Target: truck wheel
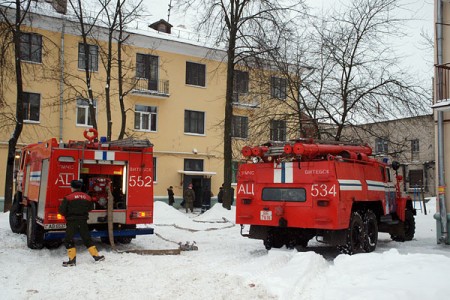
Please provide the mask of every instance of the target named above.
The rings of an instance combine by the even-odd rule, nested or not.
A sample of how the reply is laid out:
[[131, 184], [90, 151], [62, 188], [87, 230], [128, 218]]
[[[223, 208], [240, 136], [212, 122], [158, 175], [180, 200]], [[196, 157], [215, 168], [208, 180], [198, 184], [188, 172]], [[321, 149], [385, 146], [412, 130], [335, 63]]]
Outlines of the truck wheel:
[[378, 227], [377, 218], [375, 214], [372, 210], [368, 210], [364, 215], [364, 220], [363, 218], [364, 226], [364, 241], [363, 250], [366, 252], [372, 252], [376, 249], [378, 238]]
[[9, 215], [9, 222], [12, 232], [16, 233], [21, 234], [26, 232], [26, 222], [23, 218], [23, 207], [20, 203], [21, 199], [21, 192], [20, 194], [19, 192], [15, 194], [12, 206], [11, 207]]
[[404, 230], [405, 232], [405, 241], [410, 241], [414, 238], [415, 232], [415, 219], [412, 211], [408, 209], [405, 212]]
[[37, 207], [34, 203], [30, 203], [32, 204], [28, 207], [27, 218], [27, 246], [32, 249], [42, 249], [44, 245], [43, 241], [44, 235], [44, 231], [42, 227], [36, 222], [37, 211]]
[[339, 251], [344, 254], [348, 254], [350, 255], [361, 252], [363, 248], [364, 238], [364, 224], [362, 218], [358, 212], [353, 212], [351, 216], [349, 227], [347, 230], [346, 244], [338, 247]]

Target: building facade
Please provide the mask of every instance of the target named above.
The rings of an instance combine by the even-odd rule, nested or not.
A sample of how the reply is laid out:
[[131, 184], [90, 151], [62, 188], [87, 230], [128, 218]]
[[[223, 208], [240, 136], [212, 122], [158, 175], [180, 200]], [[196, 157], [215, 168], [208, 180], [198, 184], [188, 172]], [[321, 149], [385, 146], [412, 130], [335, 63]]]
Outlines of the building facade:
[[[124, 98], [126, 117], [126, 135], [139, 139], [149, 139], [154, 145], [154, 199], [167, 199], [167, 187], [173, 186], [176, 199], [181, 198], [184, 190], [190, 182], [200, 199], [203, 187], [208, 186], [216, 196], [223, 181], [223, 123], [225, 106], [226, 76], [226, 52], [175, 36], [170, 24], [162, 20], [146, 28], [126, 31], [128, 38], [123, 48], [124, 88], [128, 92]], [[120, 130], [121, 120], [117, 80], [117, 61], [113, 61], [111, 85], [106, 85], [105, 54], [107, 47], [107, 29], [97, 26], [85, 45], [80, 34], [79, 24], [69, 16], [55, 12], [43, 14], [35, 11], [30, 13], [22, 29], [23, 33], [21, 42], [24, 85], [24, 127], [17, 147], [56, 137], [61, 142], [72, 140], [83, 140], [83, 130], [92, 127], [92, 119], [89, 113], [88, 98], [84, 63], [86, 55], [89, 55], [89, 70], [99, 136], [105, 136], [108, 123], [105, 90], [107, 86], [111, 92], [112, 140], [117, 139]], [[251, 76], [248, 71], [240, 70], [235, 77], [235, 92], [232, 134], [235, 148], [233, 170], [237, 170], [240, 146], [248, 140], [252, 113], [261, 108], [265, 98], [286, 100], [286, 80], [275, 76], [269, 77], [267, 88], [252, 83]], [[2, 89], [4, 104], [0, 109], [3, 129], [0, 133], [0, 164], [0, 198], [4, 193], [5, 173], [8, 141], [14, 127], [15, 103], [16, 98], [14, 72], [2, 72]], [[286, 140], [286, 121], [268, 118], [267, 134], [258, 138], [267, 140], [273, 137]], [[257, 98], [248, 95], [257, 88]], [[113, 42], [114, 54], [117, 44]]]
[[372, 147], [374, 155], [380, 159], [387, 158], [389, 162], [398, 161], [401, 166], [398, 172], [403, 178], [402, 191], [408, 194], [413, 198], [420, 199], [424, 196], [432, 196], [436, 195], [436, 180], [434, 126], [434, 122], [433, 115], [422, 115], [424, 116], [413, 117], [368, 124], [347, 128], [344, 131], [344, 139], [368, 144]]

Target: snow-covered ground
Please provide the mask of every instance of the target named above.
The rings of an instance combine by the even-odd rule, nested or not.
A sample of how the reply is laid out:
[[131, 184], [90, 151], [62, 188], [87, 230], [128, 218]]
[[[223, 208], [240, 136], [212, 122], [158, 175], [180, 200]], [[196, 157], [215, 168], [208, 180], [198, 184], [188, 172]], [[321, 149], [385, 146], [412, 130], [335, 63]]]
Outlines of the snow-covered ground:
[[365, 299], [402, 300], [446, 299], [450, 293], [450, 246], [438, 245], [436, 241], [435, 204], [434, 199], [427, 204], [428, 215], [418, 210], [416, 235], [413, 241], [402, 243], [392, 241], [387, 234], [380, 234], [377, 250], [370, 254], [341, 255], [333, 248], [310, 242], [310, 247], [302, 253], [284, 248], [266, 251], [261, 241], [240, 237], [240, 227], [234, 224], [234, 209], [228, 211], [217, 205], [202, 215], [184, 213], [162, 202], [155, 202], [154, 235], [138, 236], [130, 245], [121, 245], [120, 249], [166, 249], [177, 248], [177, 242], [196, 242], [199, 251], [184, 251], [179, 255], [153, 256], [114, 252], [109, 246], [96, 241], [100, 252], [106, 256], [106, 260], [95, 264], [81, 243], [77, 243], [77, 267], [63, 268], [60, 263], [66, 259], [66, 252], [63, 246], [57, 249], [32, 250], [27, 248], [25, 235], [13, 234], [9, 228], [7, 213], [0, 215], [0, 299], [213, 299], [297, 299], [334, 300]]

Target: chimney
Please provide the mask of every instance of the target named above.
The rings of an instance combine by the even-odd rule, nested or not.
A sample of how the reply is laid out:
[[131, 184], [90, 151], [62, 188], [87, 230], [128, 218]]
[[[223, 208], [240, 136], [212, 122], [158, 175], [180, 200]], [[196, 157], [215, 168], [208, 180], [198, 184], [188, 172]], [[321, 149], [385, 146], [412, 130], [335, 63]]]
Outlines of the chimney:
[[51, 2], [52, 6], [58, 13], [65, 14], [67, 13], [67, 0], [51, 0], [46, 2]]
[[162, 32], [170, 34], [171, 32], [172, 25], [166, 21], [162, 19], [160, 19], [160, 20], [149, 25], [149, 27], [159, 32]]

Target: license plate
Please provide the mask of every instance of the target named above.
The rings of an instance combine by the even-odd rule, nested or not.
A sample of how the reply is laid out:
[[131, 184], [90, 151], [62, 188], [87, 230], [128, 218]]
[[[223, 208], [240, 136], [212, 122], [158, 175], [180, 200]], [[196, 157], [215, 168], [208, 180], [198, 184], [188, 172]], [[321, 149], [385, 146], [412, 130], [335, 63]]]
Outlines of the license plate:
[[271, 221], [272, 219], [272, 211], [268, 211], [262, 210], [264, 211], [260, 211], [260, 220], [265, 221]]

